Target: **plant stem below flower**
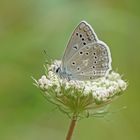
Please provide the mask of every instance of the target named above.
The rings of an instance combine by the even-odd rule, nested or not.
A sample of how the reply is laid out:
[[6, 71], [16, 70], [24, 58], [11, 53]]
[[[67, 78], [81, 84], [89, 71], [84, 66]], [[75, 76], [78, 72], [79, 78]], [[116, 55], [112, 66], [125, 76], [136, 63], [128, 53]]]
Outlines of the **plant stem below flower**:
[[77, 120], [75, 116], [73, 116], [73, 117], [70, 124], [68, 132], [66, 138], [66, 140], [71, 140], [73, 133], [76, 123]]

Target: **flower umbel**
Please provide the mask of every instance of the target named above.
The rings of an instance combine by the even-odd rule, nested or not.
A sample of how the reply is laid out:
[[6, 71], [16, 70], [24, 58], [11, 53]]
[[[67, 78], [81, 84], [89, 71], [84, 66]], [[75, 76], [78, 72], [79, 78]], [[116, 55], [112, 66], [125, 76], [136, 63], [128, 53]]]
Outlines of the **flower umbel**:
[[76, 81], [72, 80], [68, 81], [66, 79], [62, 79], [55, 73], [53, 71], [54, 68], [60, 66], [61, 62], [62, 61], [54, 61], [52, 64], [47, 66], [46, 71], [47, 69], [47, 74], [42, 76], [37, 82], [35, 79], [35, 85], [43, 91], [43, 95], [45, 96], [47, 100], [56, 105], [61, 111], [65, 113], [70, 117], [76, 116], [76, 118], [80, 118], [84, 117], [93, 116], [99, 113], [104, 110], [104, 107], [122, 94], [122, 90], [123, 91], [127, 88], [127, 83], [121, 79], [121, 76], [117, 73], [112, 71], [105, 77], [100, 78], [96, 80], [90, 81]]

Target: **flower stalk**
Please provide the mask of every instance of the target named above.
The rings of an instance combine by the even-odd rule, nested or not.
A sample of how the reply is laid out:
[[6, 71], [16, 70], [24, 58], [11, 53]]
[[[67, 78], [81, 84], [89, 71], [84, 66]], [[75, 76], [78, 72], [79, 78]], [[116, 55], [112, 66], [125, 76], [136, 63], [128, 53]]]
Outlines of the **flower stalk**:
[[73, 116], [71, 120], [68, 132], [66, 138], [66, 140], [71, 140], [74, 130], [75, 126], [76, 126], [77, 118], [78, 117]]

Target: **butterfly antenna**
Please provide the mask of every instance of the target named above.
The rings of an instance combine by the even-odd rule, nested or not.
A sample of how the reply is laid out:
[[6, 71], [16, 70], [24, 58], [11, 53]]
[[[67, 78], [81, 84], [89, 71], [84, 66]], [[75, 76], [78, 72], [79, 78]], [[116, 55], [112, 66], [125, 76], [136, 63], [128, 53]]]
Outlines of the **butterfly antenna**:
[[50, 64], [52, 62], [52, 58], [48, 55], [47, 50], [44, 49], [43, 53], [45, 60], [45, 64]]

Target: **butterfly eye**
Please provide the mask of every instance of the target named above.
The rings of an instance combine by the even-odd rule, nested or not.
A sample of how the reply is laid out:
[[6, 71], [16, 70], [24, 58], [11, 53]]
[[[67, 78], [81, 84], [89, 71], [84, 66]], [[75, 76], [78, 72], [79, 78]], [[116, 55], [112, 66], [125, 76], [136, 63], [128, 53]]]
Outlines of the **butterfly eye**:
[[56, 72], [57, 74], [60, 69], [60, 67], [56, 69]]
[[82, 38], [82, 41], [84, 41], [84, 38]]
[[94, 55], [96, 55], [95, 51], [93, 54]]
[[78, 37], [78, 32], [76, 34]]
[[86, 55], [89, 55], [88, 51], [87, 53], [86, 51]]
[[82, 36], [82, 34], [80, 34], [80, 39]]
[[98, 61], [93, 62], [96, 64], [97, 62]]
[[95, 67], [96, 66], [93, 66], [93, 70]]
[[81, 55], [84, 53], [82, 51], [78, 53]]
[[97, 56], [93, 57], [96, 59], [97, 59]]

